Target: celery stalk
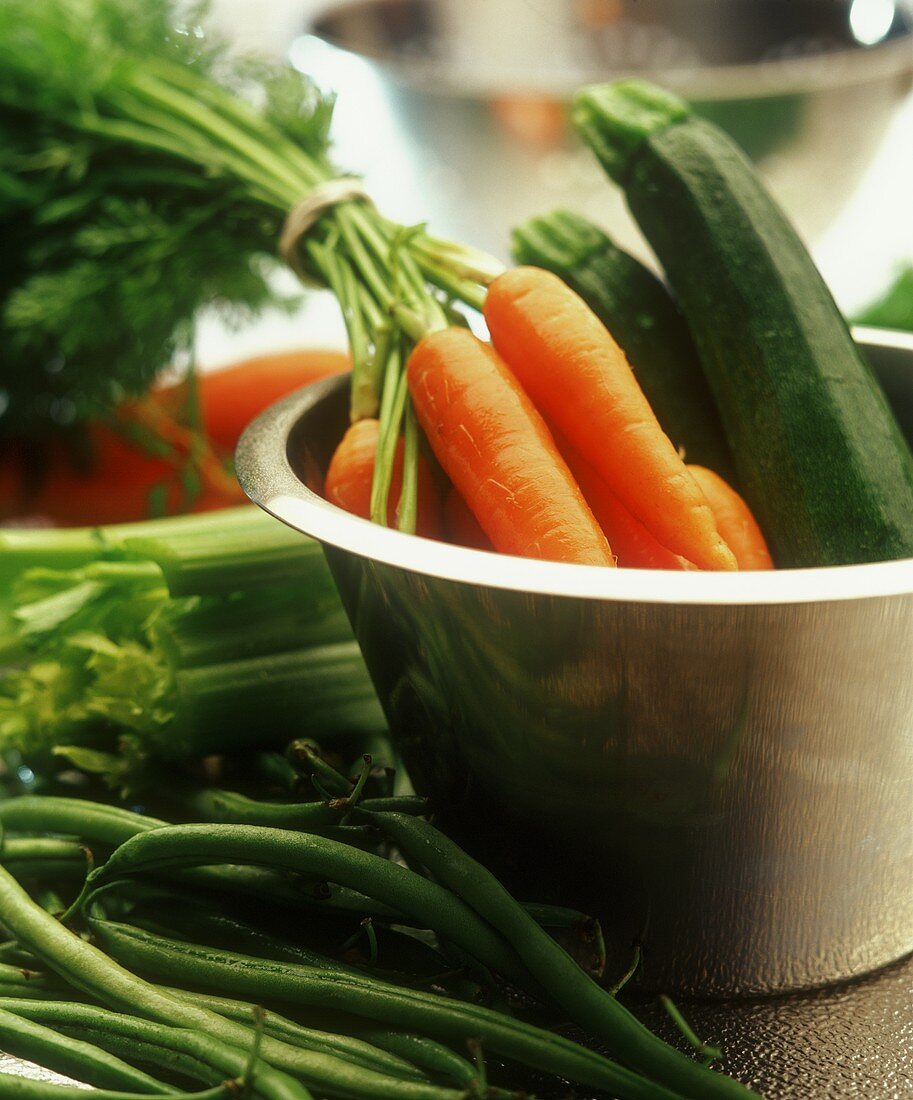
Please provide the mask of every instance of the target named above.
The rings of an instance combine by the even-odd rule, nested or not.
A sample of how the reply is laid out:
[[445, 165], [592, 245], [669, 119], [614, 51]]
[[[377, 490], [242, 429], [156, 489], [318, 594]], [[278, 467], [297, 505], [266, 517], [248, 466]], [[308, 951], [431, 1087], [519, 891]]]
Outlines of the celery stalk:
[[287, 743], [292, 738], [379, 733], [384, 719], [319, 546], [251, 507], [203, 516], [76, 532], [8, 532], [0, 544], [0, 573], [12, 578], [12, 607], [0, 645], [0, 654], [18, 661], [0, 680], [0, 751], [16, 751], [37, 768], [61, 756], [125, 789], [135, 789], [154, 774], [156, 763]]

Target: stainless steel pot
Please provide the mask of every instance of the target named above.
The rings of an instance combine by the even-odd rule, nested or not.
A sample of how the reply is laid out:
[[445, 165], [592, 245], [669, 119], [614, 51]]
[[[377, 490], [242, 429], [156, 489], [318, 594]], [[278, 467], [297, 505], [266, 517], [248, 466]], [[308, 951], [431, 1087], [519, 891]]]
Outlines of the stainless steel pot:
[[291, 62], [340, 94], [334, 131], [338, 162], [366, 173], [370, 191], [389, 214], [407, 222], [419, 209], [437, 231], [506, 256], [508, 227], [528, 216], [565, 204], [606, 224], [632, 248], [644, 246], [592, 157], [572, 139], [566, 120], [566, 103], [581, 84], [637, 74], [678, 90], [729, 131], [761, 164], [769, 185], [808, 237], [820, 232], [840, 210], [875, 151], [894, 108], [909, 89], [913, 62], [913, 2], [909, 0], [346, 0], [325, 3], [290, 47]]
[[[530, 900], [558, 900], [594, 910], [607, 922], [621, 958], [641, 942], [645, 985], [709, 995], [772, 993], [819, 985], [867, 972], [913, 951], [913, 560], [850, 567], [725, 575], [601, 569], [524, 560], [467, 550], [377, 527], [339, 511], [307, 488], [324, 468], [346, 421], [346, 382], [340, 378], [309, 387], [268, 410], [244, 435], [237, 456], [239, 476], [250, 497], [280, 520], [322, 542], [389, 721], [417, 787], [430, 794], [443, 822]], [[860, 330], [861, 339], [908, 434], [913, 438], [913, 338]]]

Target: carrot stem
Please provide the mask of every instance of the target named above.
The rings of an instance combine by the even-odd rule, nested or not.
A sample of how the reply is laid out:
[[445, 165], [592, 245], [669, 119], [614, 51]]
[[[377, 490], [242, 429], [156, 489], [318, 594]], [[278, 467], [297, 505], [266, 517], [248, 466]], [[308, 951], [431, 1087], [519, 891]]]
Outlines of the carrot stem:
[[381, 412], [379, 442], [371, 493], [371, 520], [386, 527], [389, 499], [397, 442], [403, 417], [407, 392], [406, 376], [402, 368], [399, 349], [395, 348], [390, 356], [384, 390], [384, 397], [389, 392], [391, 397], [388, 407]]
[[351, 385], [351, 395], [350, 418], [352, 422], [360, 419], [378, 416], [381, 399], [381, 384], [385, 366], [390, 355], [393, 337], [393, 327], [387, 320], [381, 320], [374, 328], [375, 344], [359, 377], [353, 375]]
[[412, 402], [407, 399], [405, 406], [403, 477], [400, 499], [397, 506], [396, 517], [398, 529], [408, 533], [415, 533], [417, 519], [418, 493], [419, 430]]

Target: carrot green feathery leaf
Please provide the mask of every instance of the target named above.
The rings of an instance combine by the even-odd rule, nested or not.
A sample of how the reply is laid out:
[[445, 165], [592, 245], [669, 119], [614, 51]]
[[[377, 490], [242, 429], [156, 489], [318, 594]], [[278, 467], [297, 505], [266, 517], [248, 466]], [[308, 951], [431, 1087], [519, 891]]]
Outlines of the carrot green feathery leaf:
[[[195, 312], [213, 303], [243, 316], [273, 300], [267, 279], [285, 210], [309, 185], [281, 166], [284, 146], [323, 157], [332, 106], [298, 73], [235, 62], [200, 26], [201, 13], [156, 0], [138, 5], [129, 0], [0, 0], [0, 231], [5, 243], [0, 268], [0, 436], [41, 432], [102, 412], [126, 395], [140, 394], [190, 340]], [[235, 96], [252, 92], [260, 105], [252, 108]]]

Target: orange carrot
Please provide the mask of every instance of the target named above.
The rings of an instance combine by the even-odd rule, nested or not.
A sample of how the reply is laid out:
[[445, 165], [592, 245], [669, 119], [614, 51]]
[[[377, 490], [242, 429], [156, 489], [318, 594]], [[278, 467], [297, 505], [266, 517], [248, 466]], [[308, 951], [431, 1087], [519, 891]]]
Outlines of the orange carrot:
[[712, 470], [696, 465], [689, 465], [688, 469], [701, 488], [714, 514], [719, 531], [735, 555], [740, 570], [769, 570], [775, 567], [762, 532], [748, 506], [738, 493], [722, 478]]
[[[375, 419], [362, 419], [351, 425], [336, 448], [327, 471], [324, 486], [324, 495], [327, 500], [348, 512], [366, 519], [370, 518], [371, 488], [380, 431], [379, 421]], [[427, 462], [419, 457], [417, 534], [430, 538], [441, 538], [440, 499], [436, 483]], [[401, 438], [398, 443], [394, 463], [388, 509], [388, 526], [395, 527], [396, 506], [401, 495], [404, 444]]]
[[[66, 440], [52, 439], [32, 448], [22, 440], [5, 443], [0, 448], [0, 522], [20, 517], [43, 518], [62, 526], [129, 522], [150, 517], [153, 500], [167, 514], [207, 511], [243, 503], [247, 500], [230, 471], [230, 461], [242, 429], [271, 402], [312, 381], [350, 369], [345, 354], [315, 348], [253, 358], [198, 377], [199, 399], [206, 438], [200, 439], [183, 422], [187, 397], [185, 383], [159, 388], [140, 400], [122, 404], [110, 425], [98, 421], [88, 425], [77, 457]], [[200, 491], [188, 494], [185, 482], [192, 453]]]
[[[215, 456], [203, 453], [194, 467], [189, 461], [188, 441], [182, 439], [185, 430], [172, 423], [173, 437], [162, 441], [163, 453], [151, 455], [145, 443], [128, 438], [117, 428], [97, 422], [87, 426], [83, 458], [75, 458], [70, 447], [58, 439], [43, 445], [37, 470], [31, 466], [35, 460], [22, 445], [7, 444], [0, 459], [8, 469], [19, 469], [14, 477], [5, 477], [0, 505], [0, 521], [20, 516], [43, 517], [60, 526], [107, 524], [142, 520], [159, 511], [169, 515], [184, 511], [206, 511], [245, 503], [246, 497], [233, 477], [220, 466]], [[120, 429], [135, 425], [146, 429], [146, 423], [133, 406], [124, 408], [117, 417]], [[186, 473], [195, 468], [200, 481], [199, 493], [189, 493], [185, 484]]]
[[492, 544], [463, 498], [455, 488], [451, 487], [444, 501], [444, 527], [449, 541], [465, 547], [484, 550], [492, 550]]
[[653, 413], [621, 349], [582, 299], [554, 274], [538, 268], [518, 267], [501, 274], [489, 287], [484, 314], [495, 345], [543, 415], [559, 429], [583, 458], [589, 461], [621, 501], [661, 544], [704, 569], [736, 569], [736, 559], [721, 537], [707, 502]]
[[230, 366], [201, 374], [198, 380], [201, 417], [207, 436], [213, 444], [231, 455], [244, 428], [262, 411], [280, 398], [314, 381], [350, 370], [351, 362], [347, 355], [337, 351], [317, 349], [300, 349], [247, 359]]
[[504, 553], [555, 561], [614, 566], [614, 559], [605, 538], [542, 419], [497, 352], [463, 328], [448, 328], [425, 336], [412, 351], [406, 370], [416, 415], [442, 467], [469, 506], [496, 550]]
[[615, 554], [619, 567], [676, 570], [690, 570], [694, 568], [690, 562], [661, 545], [638, 519], [629, 512], [595, 469], [561, 438], [556, 435], [556, 441], [594, 514], [606, 535]]

